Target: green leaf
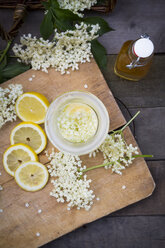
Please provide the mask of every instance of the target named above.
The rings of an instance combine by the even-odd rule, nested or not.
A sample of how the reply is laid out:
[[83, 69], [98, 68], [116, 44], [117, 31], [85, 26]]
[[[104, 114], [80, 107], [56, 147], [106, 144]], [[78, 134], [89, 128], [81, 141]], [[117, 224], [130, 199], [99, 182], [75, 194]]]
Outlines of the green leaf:
[[55, 27], [56, 29], [57, 27], [57, 30], [61, 32], [61, 31], [65, 31], [69, 29], [69, 30], [73, 29], [73, 26], [68, 22], [62, 21], [56, 18], [55, 21], [55, 25], [54, 23]]
[[103, 35], [105, 33], [110, 31], [114, 31], [115, 30], [111, 28], [107, 22], [103, 19], [99, 17], [87, 17], [86, 19], [85, 17], [83, 21], [88, 24], [92, 24], [94, 25], [99, 24], [100, 28], [100, 30], [98, 32], [99, 36]]
[[41, 2], [42, 4], [45, 8], [47, 10], [51, 7], [55, 8], [59, 8], [59, 4], [57, 0], [48, 0], [46, 3], [45, 1], [43, 2], [44, 1]]
[[53, 9], [55, 10], [55, 14], [58, 19], [66, 20], [71, 21], [80, 21], [84, 19], [80, 17], [72, 12], [72, 11], [65, 9], [55, 8], [57, 9]]
[[59, 8], [59, 4], [57, 0], [50, 0], [50, 5], [54, 8]]
[[41, 1], [41, 3], [47, 11], [48, 9], [49, 11], [50, 6], [51, 6], [49, 2], [45, 2]]
[[81, 21], [83, 19], [81, 18], [77, 15], [73, 13], [69, 10], [62, 9], [58, 8], [52, 9], [51, 7], [51, 11], [53, 12], [55, 19], [55, 23], [56, 27], [62, 31], [65, 31], [69, 29], [73, 29], [74, 27], [75, 22], [77, 21]]
[[91, 50], [94, 57], [97, 63], [100, 68], [100, 69], [105, 68], [106, 68], [107, 62], [106, 49], [98, 42], [99, 41], [95, 39], [95, 41], [94, 39], [91, 43]]
[[51, 12], [50, 9], [46, 15], [45, 15], [40, 27], [40, 31], [41, 35], [45, 40], [48, 39], [53, 32], [54, 30], [53, 17]]
[[5, 56], [0, 64], [0, 71], [6, 66], [7, 62], [7, 55], [5, 55]]
[[2, 73], [1, 73], [3, 78], [8, 79], [12, 78], [28, 70], [29, 68], [30, 70], [30, 65], [26, 65], [18, 62], [15, 62], [15, 63], [7, 65], [2, 71]]

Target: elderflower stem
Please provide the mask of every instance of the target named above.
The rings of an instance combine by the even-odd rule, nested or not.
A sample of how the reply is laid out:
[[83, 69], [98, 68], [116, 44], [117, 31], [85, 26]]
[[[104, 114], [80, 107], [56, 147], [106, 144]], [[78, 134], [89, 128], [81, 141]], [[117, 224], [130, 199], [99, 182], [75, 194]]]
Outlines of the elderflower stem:
[[8, 41], [7, 45], [2, 54], [0, 58], [0, 64], [2, 62], [4, 58], [10, 47], [12, 40]]
[[[109, 163], [105, 163], [100, 165], [93, 166], [83, 170], [80, 172], [84, 173], [91, 170], [103, 167], [107, 166], [111, 164], [114, 164], [114, 162], [107, 162]], [[153, 155], [146, 155], [141, 154], [132, 156], [134, 158], [143, 157], [141, 158], [148, 157], [153, 157]], [[78, 171], [80, 171], [79, 168]]]
[[153, 155], [146, 155], [141, 154], [137, 155], [132, 156], [135, 158], [142, 157], [142, 158], [147, 157], [153, 157]]
[[80, 172], [84, 173], [91, 170], [103, 167], [107, 166], [114, 163], [115, 162], [107, 162], [109, 163], [105, 163], [100, 165], [93, 166], [83, 170]]
[[122, 135], [123, 130], [137, 117], [139, 115], [140, 111], [138, 111], [125, 125], [120, 129], [116, 131], [111, 130], [113, 131], [111, 131], [113, 135], [114, 134], [119, 133]]
[[132, 119], [125, 124], [120, 130], [122, 132], [134, 119], [139, 115], [140, 111], [138, 111], [132, 118]]

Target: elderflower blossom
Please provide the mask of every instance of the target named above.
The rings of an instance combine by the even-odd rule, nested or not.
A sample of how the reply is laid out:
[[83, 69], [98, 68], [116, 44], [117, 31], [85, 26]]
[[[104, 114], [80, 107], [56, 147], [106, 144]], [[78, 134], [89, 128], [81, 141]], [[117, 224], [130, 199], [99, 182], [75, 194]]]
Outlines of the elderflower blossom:
[[[111, 171], [121, 175], [122, 174], [121, 170], [123, 170], [131, 164], [134, 159], [133, 155], [140, 153], [136, 150], [139, 148], [133, 146], [132, 144], [128, 145], [127, 145], [122, 136], [122, 134], [112, 134], [107, 136], [105, 140], [101, 145], [97, 151], [98, 153], [98, 150], [102, 152], [103, 154], [104, 159], [104, 163], [112, 163], [107, 166], [105, 166], [105, 169], [111, 168], [113, 170]], [[90, 152], [89, 157], [96, 156], [96, 151], [95, 151], [91, 153]]]
[[31, 63], [32, 69], [37, 70], [41, 70], [45, 72], [48, 72], [47, 68], [52, 67], [57, 71], [61, 71], [61, 74], [68, 73], [70, 72], [66, 71], [70, 68], [73, 70], [79, 70], [79, 63], [90, 62], [90, 58], [92, 57], [91, 46], [90, 42], [94, 39], [98, 37], [97, 33], [100, 28], [99, 24], [93, 25], [83, 23], [75, 25], [75, 30], [68, 30], [64, 32], [59, 33], [55, 29], [55, 35], [53, 41], [51, 42], [42, 38], [37, 39], [36, 37], [31, 38], [31, 34], [23, 35], [20, 40], [20, 44], [15, 44], [13, 48], [14, 54], [23, 62], [27, 64]]
[[68, 9], [72, 11], [73, 13], [79, 15], [77, 16], [83, 17], [83, 14], [78, 12], [80, 11], [84, 11], [84, 9], [90, 9], [91, 7], [92, 6], [97, 3], [97, 0], [58, 0], [58, 2], [60, 6], [60, 8], [64, 9]]
[[106, 169], [111, 168], [113, 172], [115, 172], [119, 174], [122, 174], [121, 170], [125, 169], [125, 167], [127, 167], [131, 164], [134, 159], [133, 154], [138, 154], [137, 147], [133, 147], [133, 145], [131, 144], [127, 145], [123, 138], [121, 134], [115, 134], [113, 135], [108, 135], [103, 143], [99, 148], [99, 149], [102, 153], [103, 151], [104, 163], [113, 162], [113, 164], [111, 164], [105, 167]]
[[7, 122], [16, 120], [15, 103], [18, 97], [19, 96], [23, 93], [23, 89], [21, 84], [12, 84], [8, 85], [8, 88], [4, 88], [0, 87], [0, 128]]
[[71, 142], [85, 142], [87, 141], [94, 136], [97, 130], [98, 124], [98, 119], [96, 114], [94, 110], [87, 105], [79, 103], [70, 103], [66, 105], [65, 105], [63, 109], [61, 111], [59, 115], [57, 124], [61, 134], [65, 139]]
[[51, 176], [51, 177], [55, 177], [55, 179], [51, 181], [54, 187], [50, 195], [56, 198], [57, 202], [61, 202], [62, 203], [67, 202], [67, 208], [69, 211], [72, 207], [76, 206], [78, 210], [79, 209], [83, 208], [88, 211], [93, 203], [93, 200], [95, 197], [92, 190], [89, 189], [90, 187], [91, 180], [89, 178], [87, 181], [87, 176], [85, 175], [82, 176], [82, 172], [81, 171], [87, 167], [85, 166], [82, 167], [82, 162], [78, 156], [75, 156], [68, 153], [64, 153], [60, 152], [56, 153], [53, 150], [52, 152], [49, 156], [50, 161], [50, 165], [48, 165], [48, 170]]

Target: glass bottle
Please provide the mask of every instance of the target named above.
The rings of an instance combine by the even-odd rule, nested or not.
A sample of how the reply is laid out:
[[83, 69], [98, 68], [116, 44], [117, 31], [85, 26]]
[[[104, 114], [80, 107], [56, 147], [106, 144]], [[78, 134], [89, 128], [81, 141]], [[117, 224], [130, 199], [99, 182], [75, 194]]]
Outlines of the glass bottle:
[[154, 46], [152, 42], [147, 34], [145, 34], [140, 36], [142, 37], [134, 41], [133, 40], [129, 40], [124, 43], [117, 57], [114, 69], [115, 74], [125, 79], [129, 80], [138, 81], [144, 77], [148, 72], [151, 65], [154, 50]]

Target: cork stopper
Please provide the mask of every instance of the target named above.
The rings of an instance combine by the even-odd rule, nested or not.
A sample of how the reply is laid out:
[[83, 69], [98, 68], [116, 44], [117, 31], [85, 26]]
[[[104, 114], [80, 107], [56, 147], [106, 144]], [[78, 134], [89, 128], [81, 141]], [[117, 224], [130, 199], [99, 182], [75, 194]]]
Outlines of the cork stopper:
[[134, 52], [137, 57], [146, 58], [150, 56], [152, 55], [150, 54], [152, 54], [154, 50], [154, 46], [152, 41], [148, 38], [141, 38], [137, 40], [134, 44]]

